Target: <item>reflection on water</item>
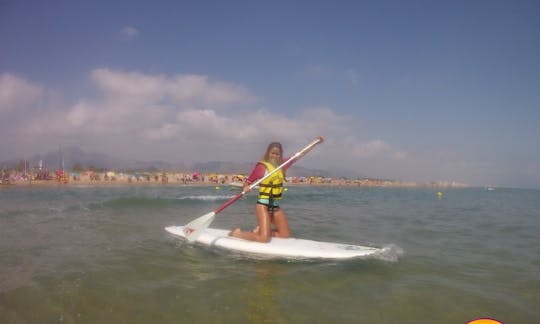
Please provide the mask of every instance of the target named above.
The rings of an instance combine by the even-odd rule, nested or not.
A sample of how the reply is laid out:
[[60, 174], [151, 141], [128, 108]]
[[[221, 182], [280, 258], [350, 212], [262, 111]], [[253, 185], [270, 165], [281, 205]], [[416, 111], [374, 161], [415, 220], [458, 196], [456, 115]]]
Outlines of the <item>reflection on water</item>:
[[280, 322], [284, 317], [280, 315], [282, 311], [279, 306], [279, 296], [276, 295], [277, 278], [282, 277], [285, 271], [282, 265], [271, 263], [259, 263], [254, 264], [253, 269], [256, 275], [254, 280], [252, 289], [250, 289], [249, 294], [251, 297], [249, 302], [248, 317], [249, 321], [253, 323], [275, 323]]

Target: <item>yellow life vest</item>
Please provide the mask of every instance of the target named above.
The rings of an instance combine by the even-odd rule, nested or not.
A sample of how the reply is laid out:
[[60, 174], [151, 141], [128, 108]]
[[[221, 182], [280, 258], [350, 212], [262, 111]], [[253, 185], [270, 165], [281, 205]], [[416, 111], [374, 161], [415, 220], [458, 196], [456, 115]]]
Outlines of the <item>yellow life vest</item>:
[[[284, 176], [283, 169], [279, 170], [259, 184], [259, 199], [270, 199], [275, 201], [281, 199], [283, 186]], [[271, 163], [264, 161], [259, 161], [267, 168], [266, 174], [272, 172], [275, 168]]]

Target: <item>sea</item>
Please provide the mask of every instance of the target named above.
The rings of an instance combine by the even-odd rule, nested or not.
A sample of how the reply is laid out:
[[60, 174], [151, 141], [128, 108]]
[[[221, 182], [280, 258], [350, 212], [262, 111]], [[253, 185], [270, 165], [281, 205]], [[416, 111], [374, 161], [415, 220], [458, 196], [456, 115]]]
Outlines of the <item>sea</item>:
[[[288, 218], [294, 237], [308, 239], [388, 248], [383, 255], [344, 261], [283, 260], [236, 254], [185, 242], [163, 230], [168, 225], [183, 225], [219, 207], [239, 192], [229, 186], [72, 186], [42, 187], [20, 186], [0, 187], [0, 323], [433, 323], [463, 323], [480, 318], [492, 318], [504, 323], [540, 323], [540, 191], [527, 189], [483, 188], [443, 189], [288, 186], [281, 205]], [[217, 215], [210, 227], [228, 229], [239, 227], [248, 230], [256, 225], [254, 213], [255, 193], [249, 193]]]

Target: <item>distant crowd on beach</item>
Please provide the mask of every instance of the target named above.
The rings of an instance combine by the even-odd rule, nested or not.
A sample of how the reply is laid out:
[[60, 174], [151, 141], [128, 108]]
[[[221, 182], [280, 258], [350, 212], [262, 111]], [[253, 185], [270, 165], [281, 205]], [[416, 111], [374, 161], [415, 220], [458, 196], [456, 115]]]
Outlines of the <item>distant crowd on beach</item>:
[[54, 172], [41, 171], [29, 173], [17, 172], [11, 172], [4, 170], [0, 170], [0, 176], [1, 184], [9, 185], [10, 184], [70, 184], [74, 185], [81, 184], [85, 185], [87, 184], [102, 185], [111, 184], [181, 184], [185, 185], [190, 184], [224, 184], [230, 182], [235, 182], [242, 181], [243, 175], [204, 174], [197, 172], [125, 172], [103, 171], [66, 172], [62, 170], [58, 170]]
[[[192, 172], [134, 172], [94, 171], [70, 172], [59, 170], [52, 172], [41, 170], [29, 173], [18, 171], [0, 170], [0, 184], [5, 185], [122, 185], [226, 185], [241, 187], [245, 176], [241, 174], [227, 174]], [[343, 186], [386, 187], [466, 187], [465, 184], [453, 182], [436, 182], [422, 183], [406, 181], [364, 178], [358, 179], [335, 178], [315, 176], [301, 177], [290, 176], [286, 178], [287, 185], [310, 185]]]

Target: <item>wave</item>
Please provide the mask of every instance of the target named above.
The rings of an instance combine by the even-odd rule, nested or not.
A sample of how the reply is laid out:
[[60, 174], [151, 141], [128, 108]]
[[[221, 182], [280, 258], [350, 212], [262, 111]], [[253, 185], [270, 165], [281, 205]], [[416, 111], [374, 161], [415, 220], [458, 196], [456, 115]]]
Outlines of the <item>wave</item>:
[[93, 205], [92, 207], [103, 207], [116, 209], [117, 208], [155, 208], [178, 205], [180, 202], [174, 198], [161, 198], [139, 197], [123, 197], [119, 198], [115, 198], [107, 200], [102, 203], [98, 203]]
[[209, 201], [226, 200], [230, 199], [234, 196], [224, 195], [191, 195], [189, 196], [184, 196], [176, 198], [178, 200], [185, 200], [204, 201]]
[[123, 197], [110, 199], [100, 203], [95, 203], [90, 206], [91, 209], [110, 208], [116, 209], [133, 208], [149, 208], [176, 207], [186, 205], [216, 201], [225, 201], [233, 197], [232, 196], [224, 195], [186, 195], [188, 196], [172, 197], [160, 197], [156, 198], [148, 197]]
[[384, 261], [391, 262], [397, 262], [402, 255], [404, 254], [404, 250], [400, 247], [394, 244], [389, 244], [382, 247], [381, 251], [377, 253], [370, 257], [371, 258]]

